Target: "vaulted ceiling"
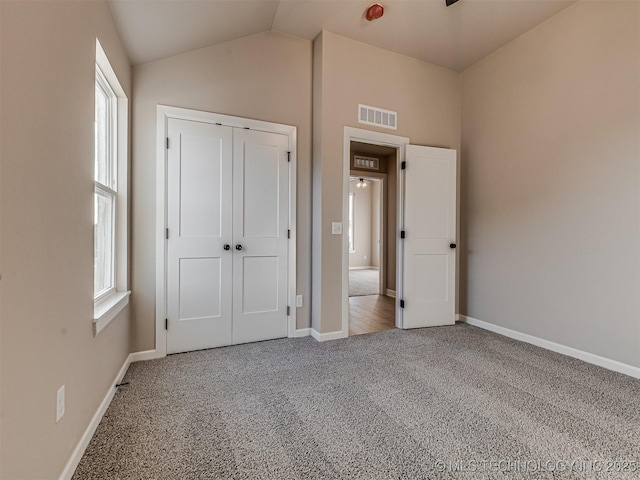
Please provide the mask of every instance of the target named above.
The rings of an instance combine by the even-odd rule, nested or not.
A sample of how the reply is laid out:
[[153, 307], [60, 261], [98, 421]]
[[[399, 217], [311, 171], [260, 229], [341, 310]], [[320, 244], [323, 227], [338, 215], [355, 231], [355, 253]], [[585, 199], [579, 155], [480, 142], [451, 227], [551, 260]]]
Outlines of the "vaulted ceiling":
[[444, 0], [384, 0], [385, 16], [370, 23], [363, 16], [371, 0], [109, 0], [113, 15], [133, 65], [141, 64], [252, 34], [272, 30], [312, 40], [324, 30], [433, 63], [461, 71], [496, 49], [559, 12], [576, 0], [461, 0], [447, 8]]

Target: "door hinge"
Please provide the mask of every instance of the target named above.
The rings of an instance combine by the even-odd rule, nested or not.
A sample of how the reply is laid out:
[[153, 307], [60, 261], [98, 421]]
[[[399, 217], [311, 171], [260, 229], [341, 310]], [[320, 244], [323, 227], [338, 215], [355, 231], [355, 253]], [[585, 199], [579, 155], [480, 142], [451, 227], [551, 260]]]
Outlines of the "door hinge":
[[289, 150], [287, 153], [287, 161], [290, 162], [291, 162], [291, 153]]
[[165, 322], [165, 330], [168, 330], [168, 320], [166, 317]]
[[402, 170], [406, 170], [406, 161], [402, 161], [401, 164], [401, 168]]
[[287, 316], [290, 316], [290, 306], [287, 306]]
[[289, 228], [287, 235], [287, 238], [290, 239], [291, 237], [291, 232]]
[[167, 239], [168, 241], [169, 237], [169, 230], [167, 227], [165, 230], [165, 239]]
[[404, 300], [400, 300], [400, 308], [405, 308], [405, 302]]
[[167, 137], [166, 140], [166, 149], [169, 149], [169, 137]]
[[403, 239], [405, 239], [406, 235], [406, 234], [405, 230], [401, 230], [400, 234], [400, 238]]

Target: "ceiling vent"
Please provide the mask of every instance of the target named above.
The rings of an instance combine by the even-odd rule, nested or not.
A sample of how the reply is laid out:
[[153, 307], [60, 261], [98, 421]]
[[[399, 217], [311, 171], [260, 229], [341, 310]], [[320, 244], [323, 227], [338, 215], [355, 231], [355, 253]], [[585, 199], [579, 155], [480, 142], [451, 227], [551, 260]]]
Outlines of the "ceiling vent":
[[360, 104], [358, 117], [359, 119], [359, 123], [397, 130], [397, 112], [395, 112], [378, 108]]
[[379, 160], [378, 158], [355, 155], [354, 158], [354, 168], [362, 168], [374, 170], [379, 170]]

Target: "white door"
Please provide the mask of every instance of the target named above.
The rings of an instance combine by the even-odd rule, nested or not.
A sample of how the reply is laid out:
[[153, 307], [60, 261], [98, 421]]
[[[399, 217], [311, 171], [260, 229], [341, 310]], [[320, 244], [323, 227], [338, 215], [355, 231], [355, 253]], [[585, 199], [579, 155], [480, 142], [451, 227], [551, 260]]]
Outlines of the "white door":
[[232, 242], [232, 128], [206, 123], [174, 119], [169, 119], [168, 124], [169, 146], [167, 164], [168, 219], [167, 264], [167, 312], [168, 320], [167, 353], [173, 353], [229, 345], [232, 340], [232, 252], [223, 248]]
[[455, 324], [456, 216], [456, 150], [409, 145], [406, 148], [406, 167], [403, 171], [404, 193], [404, 240], [400, 240], [403, 246], [403, 281], [401, 298], [404, 302], [402, 313], [402, 328], [413, 328], [442, 325], [451, 325]]
[[236, 129], [234, 135], [233, 223], [234, 227], [233, 280], [233, 344], [287, 337], [287, 300], [288, 196], [289, 173], [287, 156], [289, 136], [252, 130]]
[[276, 338], [286, 337], [288, 324], [287, 314], [289, 197], [288, 136], [194, 121], [170, 119], [168, 123], [169, 149], [167, 159], [168, 229], [167, 252], [167, 354]]

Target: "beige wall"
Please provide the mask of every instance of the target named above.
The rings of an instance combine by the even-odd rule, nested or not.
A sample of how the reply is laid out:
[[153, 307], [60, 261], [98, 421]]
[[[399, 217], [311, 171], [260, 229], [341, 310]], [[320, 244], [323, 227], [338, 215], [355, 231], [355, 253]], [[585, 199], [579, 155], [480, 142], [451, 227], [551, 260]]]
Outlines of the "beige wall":
[[640, 234], [639, 186], [640, 130], [640, 67], [639, 2], [627, 2], [579, 2], [490, 55], [463, 73], [463, 177], [465, 238], [460, 242], [466, 254], [467, 283], [461, 297], [468, 298], [460, 313], [632, 365], [640, 366], [639, 254]]
[[134, 293], [133, 306], [135, 317], [132, 342], [133, 350], [155, 349], [155, 223], [156, 201], [156, 113], [158, 104], [188, 108], [297, 126], [297, 233], [297, 293], [304, 296], [303, 307], [297, 309], [297, 328], [309, 327], [310, 318], [311, 156], [311, 104], [312, 46], [310, 41], [274, 32], [266, 32], [146, 64], [134, 68], [133, 139], [133, 252], [132, 281]]
[[386, 252], [386, 279], [387, 281], [386, 288], [395, 291], [396, 289], [396, 269], [398, 228], [397, 221], [397, 210], [398, 206], [397, 201], [398, 192], [397, 187], [398, 183], [397, 174], [397, 154], [388, 155], [386, 161], [388, 174], [387, 181], [387, 233], [385, 246]]
[[[93, 176], [95, 40], [99, 38], [127, 94], [131, 95], [130, 68], [105, 2], [23, 1], [0, 1], [1, 21], [1, 85], [0, 89], [2, 181], [0, 191], [2, 207], [0, 263], [1, 275], [1, 399], [2, 413], [0, 477], [4, 479], [57, 479], [129, 353], [129, 312], [128, 307], [94, 339], [93, 330]], [[66, 413], [59, 423], [55, 422], [56, 392], [64, 383], [66, 387]]]
[[[314, 245], [313, 326], [321, 334], [341, 330], [341, 302], [337, 301], [342, 295], [341, 236], [331, 234], [331, 221], [342, 221], [343, 161], [343, 145], [344, 125], [410, 137], [411, 143], [459, 149], [461, 130], [461, 107], [460, 76], [457, 72], [352, 40], [324, 31], [314, 42], [315, 53], [314, 57], [314, 110], [314, 118], [318, 118], [320, 125], [314, 124], [314, 175], [321, 177], [314, 180], [314, 220]], [[358, 124], [357, 109], [359, 102], [398, 112], [398, 130], [394, 131]]]
[[381, 202], [382, 189], [381, 189], [382, 181], [376, 181], [371, 184], [371, 258], [370, 265], [376, 267], [380, 267], [381, 258], [380, 239], [382, 217]]

